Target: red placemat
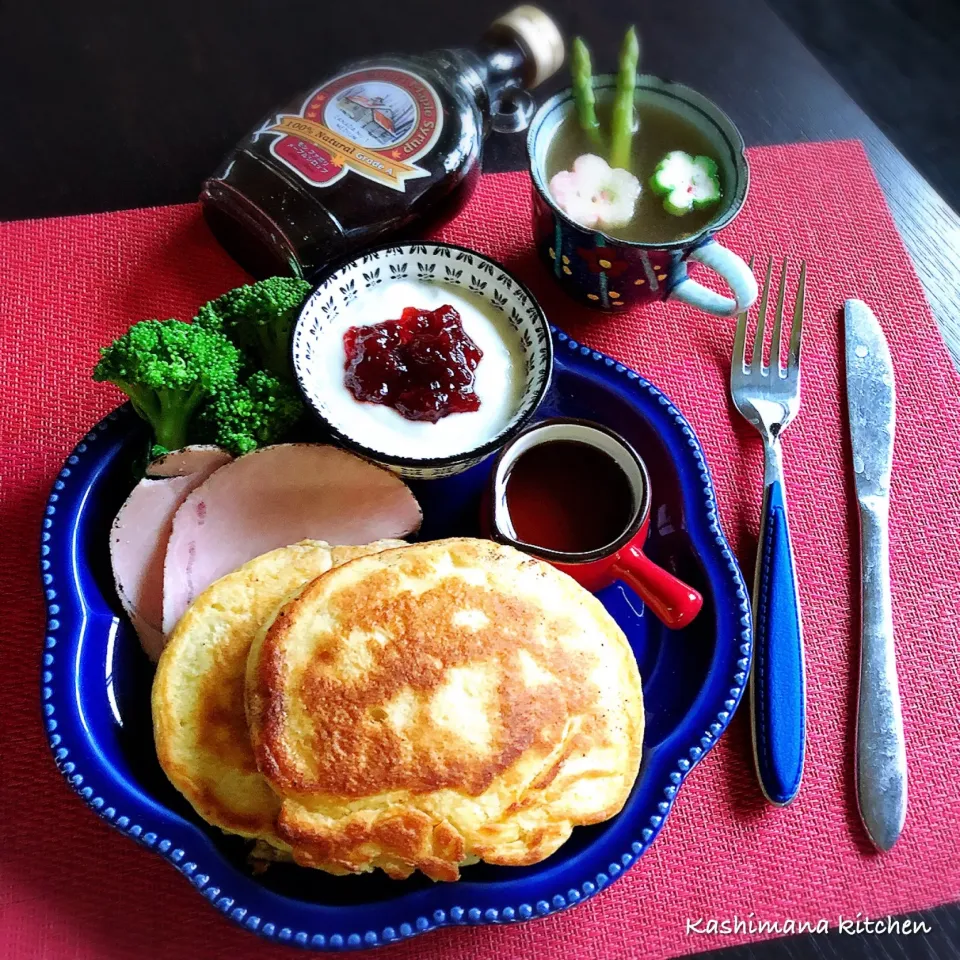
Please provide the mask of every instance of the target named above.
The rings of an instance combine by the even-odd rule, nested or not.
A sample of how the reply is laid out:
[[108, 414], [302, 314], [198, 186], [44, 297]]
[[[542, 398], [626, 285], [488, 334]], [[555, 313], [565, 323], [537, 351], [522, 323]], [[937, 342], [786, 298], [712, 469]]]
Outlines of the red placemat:
[[[764, 805], [752, 773], [745, 710], [687, 783], [659, 840], [625, 877], [587, 904], [560, 915], [520, 926], [447, 930], [377, 952], [397, 960], [446, 957], [606, 959], [677, 955], [773, 934], [752, 932], [760, 921], [798, 922], [885, 915], [960, 898], [960, 645], [957, 641], [960, 570], [960, 386], [860, 145], [839, 143], [750, 150], [753, 184], [745, 211], [722, 237], [733, 249], [808, 259], [803, 406], [785, 441], [786, 472], [805, 625], [809, 696], [808, 767], [799, 799], [786, 810]], [[191, 316], [200, 303], [245, 279], [209, 236], [195, 206], [0, 225], [0, 479], [2, 483], [0, 584], [7, 617], [0, 647], [0, 932], [3, 957], [84, 958], [251, 958], [292, 956], [234, 927], [201, 900], [182, 877], [92, 816], [55, 771], [39, 721], [38, 670], [44, 613], [37, 572], [39, 523], [49, 484], [74, 441], [116, 402], [118, 395], [87, 380], [98, 346], [141, 316]], [[874, 855], [856, 817], [852, 768], [857, 649], [849, 612], [856, 603], [856, 519], [842, 435], [840, 307], [852, 295], [871, 303], [888, 335], [896, 369], [899, 423], [893, 489], [893, 591], [910, 776], [909, 812], [903, 836], [891, 854]], [[529, 251], [529, 188], [524, 174], [486, 176], [471, 206], [442, 235], [505, 261], [532, 286], [553, 322], [636, 368], [664, 388], [694, 424], [712, 464], [724, 525], [749, 573], [756, 547], [762, 457], [758, 437], [730, 408], [725, 389], [733, 326], [673, 304], [606, 319], [566, 303]], [[688, 933], [687, 920], [698, 920], [745, 921], [732, 935]]]

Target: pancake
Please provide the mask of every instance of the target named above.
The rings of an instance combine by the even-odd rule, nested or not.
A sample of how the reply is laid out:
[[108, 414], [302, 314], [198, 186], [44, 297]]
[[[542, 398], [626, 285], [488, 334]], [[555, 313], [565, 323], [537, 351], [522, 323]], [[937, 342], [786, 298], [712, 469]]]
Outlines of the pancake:
[[642, 690], [637, 664], [625, 637], [601, 603], [566, 574], [511, 548], [480, 540], [452, 539], [404, 547], [357, 559], [320, 576], [282, 608], [254, 642], [247, 665], [247, 711], [256, 762], [281, 801], [276, 831], [298, 863], [340, 875], [382, 869], [392, 878], [405, 878], [418, 869], [437, 880], [457, 880], [460, 867], [478, 860], [505, 865], [529, 865], [548, 857], [567, 840], [574, 826], [601, 822], [621, 811], [639, 770], [643, 729]]
[[263, 554], [215, 582], [200, 595], [177, 624], [160, 659], [153, 686], [152, 701], [155, 743], [160, 763], [171, 782], [182, 793], [204, 820], [229, 832], [263, 840], [281, 849], [285, 846], [274, 830], [280, 802], [257, 768], [249, 738], [244, 706], [244, 680], [248, 651], [257, 632], [284, 601], [333, 565], [379, 550], [400, 545], [402, 541], [386, 540], [360, 547], [331, 547], [321, 541], [307, 541]]

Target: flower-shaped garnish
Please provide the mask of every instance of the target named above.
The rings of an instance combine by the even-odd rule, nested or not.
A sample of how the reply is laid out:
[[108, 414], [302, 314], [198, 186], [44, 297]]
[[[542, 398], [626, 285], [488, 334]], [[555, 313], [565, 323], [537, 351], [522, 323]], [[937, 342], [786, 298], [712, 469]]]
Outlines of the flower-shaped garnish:
[[626, 170], [612, 168], [599, 156], [588, 154], [576, 158], [572, 171], [560, 171], [550, 179], [549, 190], [554, 201], [572, 220], [585, 227], [615, 228], [625, 226], [632, 218], [642, 188], [638, 179]]
[[660, 161], [650, 181], [653, 191], [664, 196], [663, 207], [669, 213], [680, 217], [696, 208], [703, 208], [714, 204], [721, 198], [721, 189], [715, 161], [705, 156], [692, 156], [682, 151], [671, 151]]
[[628, 269], [628, 263], [624, 260], [618, 258], [615, 249], [607, 247], [596, 247], [594, 248], [577, 248], [577, 252], [587, 265], [591, 272], [596, 274], [605, 273], [611, 277], [617, 277]]

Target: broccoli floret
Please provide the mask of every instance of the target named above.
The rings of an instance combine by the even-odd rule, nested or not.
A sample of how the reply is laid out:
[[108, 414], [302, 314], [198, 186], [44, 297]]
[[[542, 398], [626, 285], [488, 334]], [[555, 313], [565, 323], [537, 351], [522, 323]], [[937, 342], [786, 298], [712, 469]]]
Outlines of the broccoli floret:
[[303, 413], [304, 408], [296, 389], [265, 371], [256, 371], [245, 381], [216, 394], [203, 406], [196, 419], [196, 438], [202, 442], [214, 443], [237, 455], [248, 453], [256, 448], [282, 440]]
[[154, 454], [185, 446], [191, 417], [204, 400], [218, 391], [232, 387], [236, 383], [241, 357], [237, 348], [223, 334], [175, 319], [160, 320], [150, 319], [135, 323], [128, 332], [100, 350], [101, 356], [93, 372], [93, 380], [113, 383], [129, 397], [135, 410], [153, 429], [156, 443]]
[[310, 284], [301, 279], [285, 277], [272, 277], [256, 283], [236, 288], [201, 307], [195, 319], [196, 323], [208, 329], [222, 332], [235, 344], [252, 358], [255, 366], [263, 367], [277, 376], [287, 380], [291, 379], [289, 351], [292, 330], [299, 308], [311, 290]]

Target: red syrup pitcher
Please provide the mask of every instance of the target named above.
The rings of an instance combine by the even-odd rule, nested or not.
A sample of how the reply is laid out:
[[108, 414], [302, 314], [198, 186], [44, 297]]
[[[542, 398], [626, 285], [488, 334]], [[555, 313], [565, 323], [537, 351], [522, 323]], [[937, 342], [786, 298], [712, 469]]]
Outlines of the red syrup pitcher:
[[502, 449], [494, 468], [485, 523], [491, 538], [543, 559], [574, 578], [585, 587], [594, 592], [620, 579], [629, 585], [666, 626], [678, 630], [693, 621], [704, 603], [699, 593], [653, 562], [642, 551], [650, 523], [651, 488], [647, 467], [633, 448], [618, 434], [599, 424], [577, 419], [550, 419], [521, 433]]

